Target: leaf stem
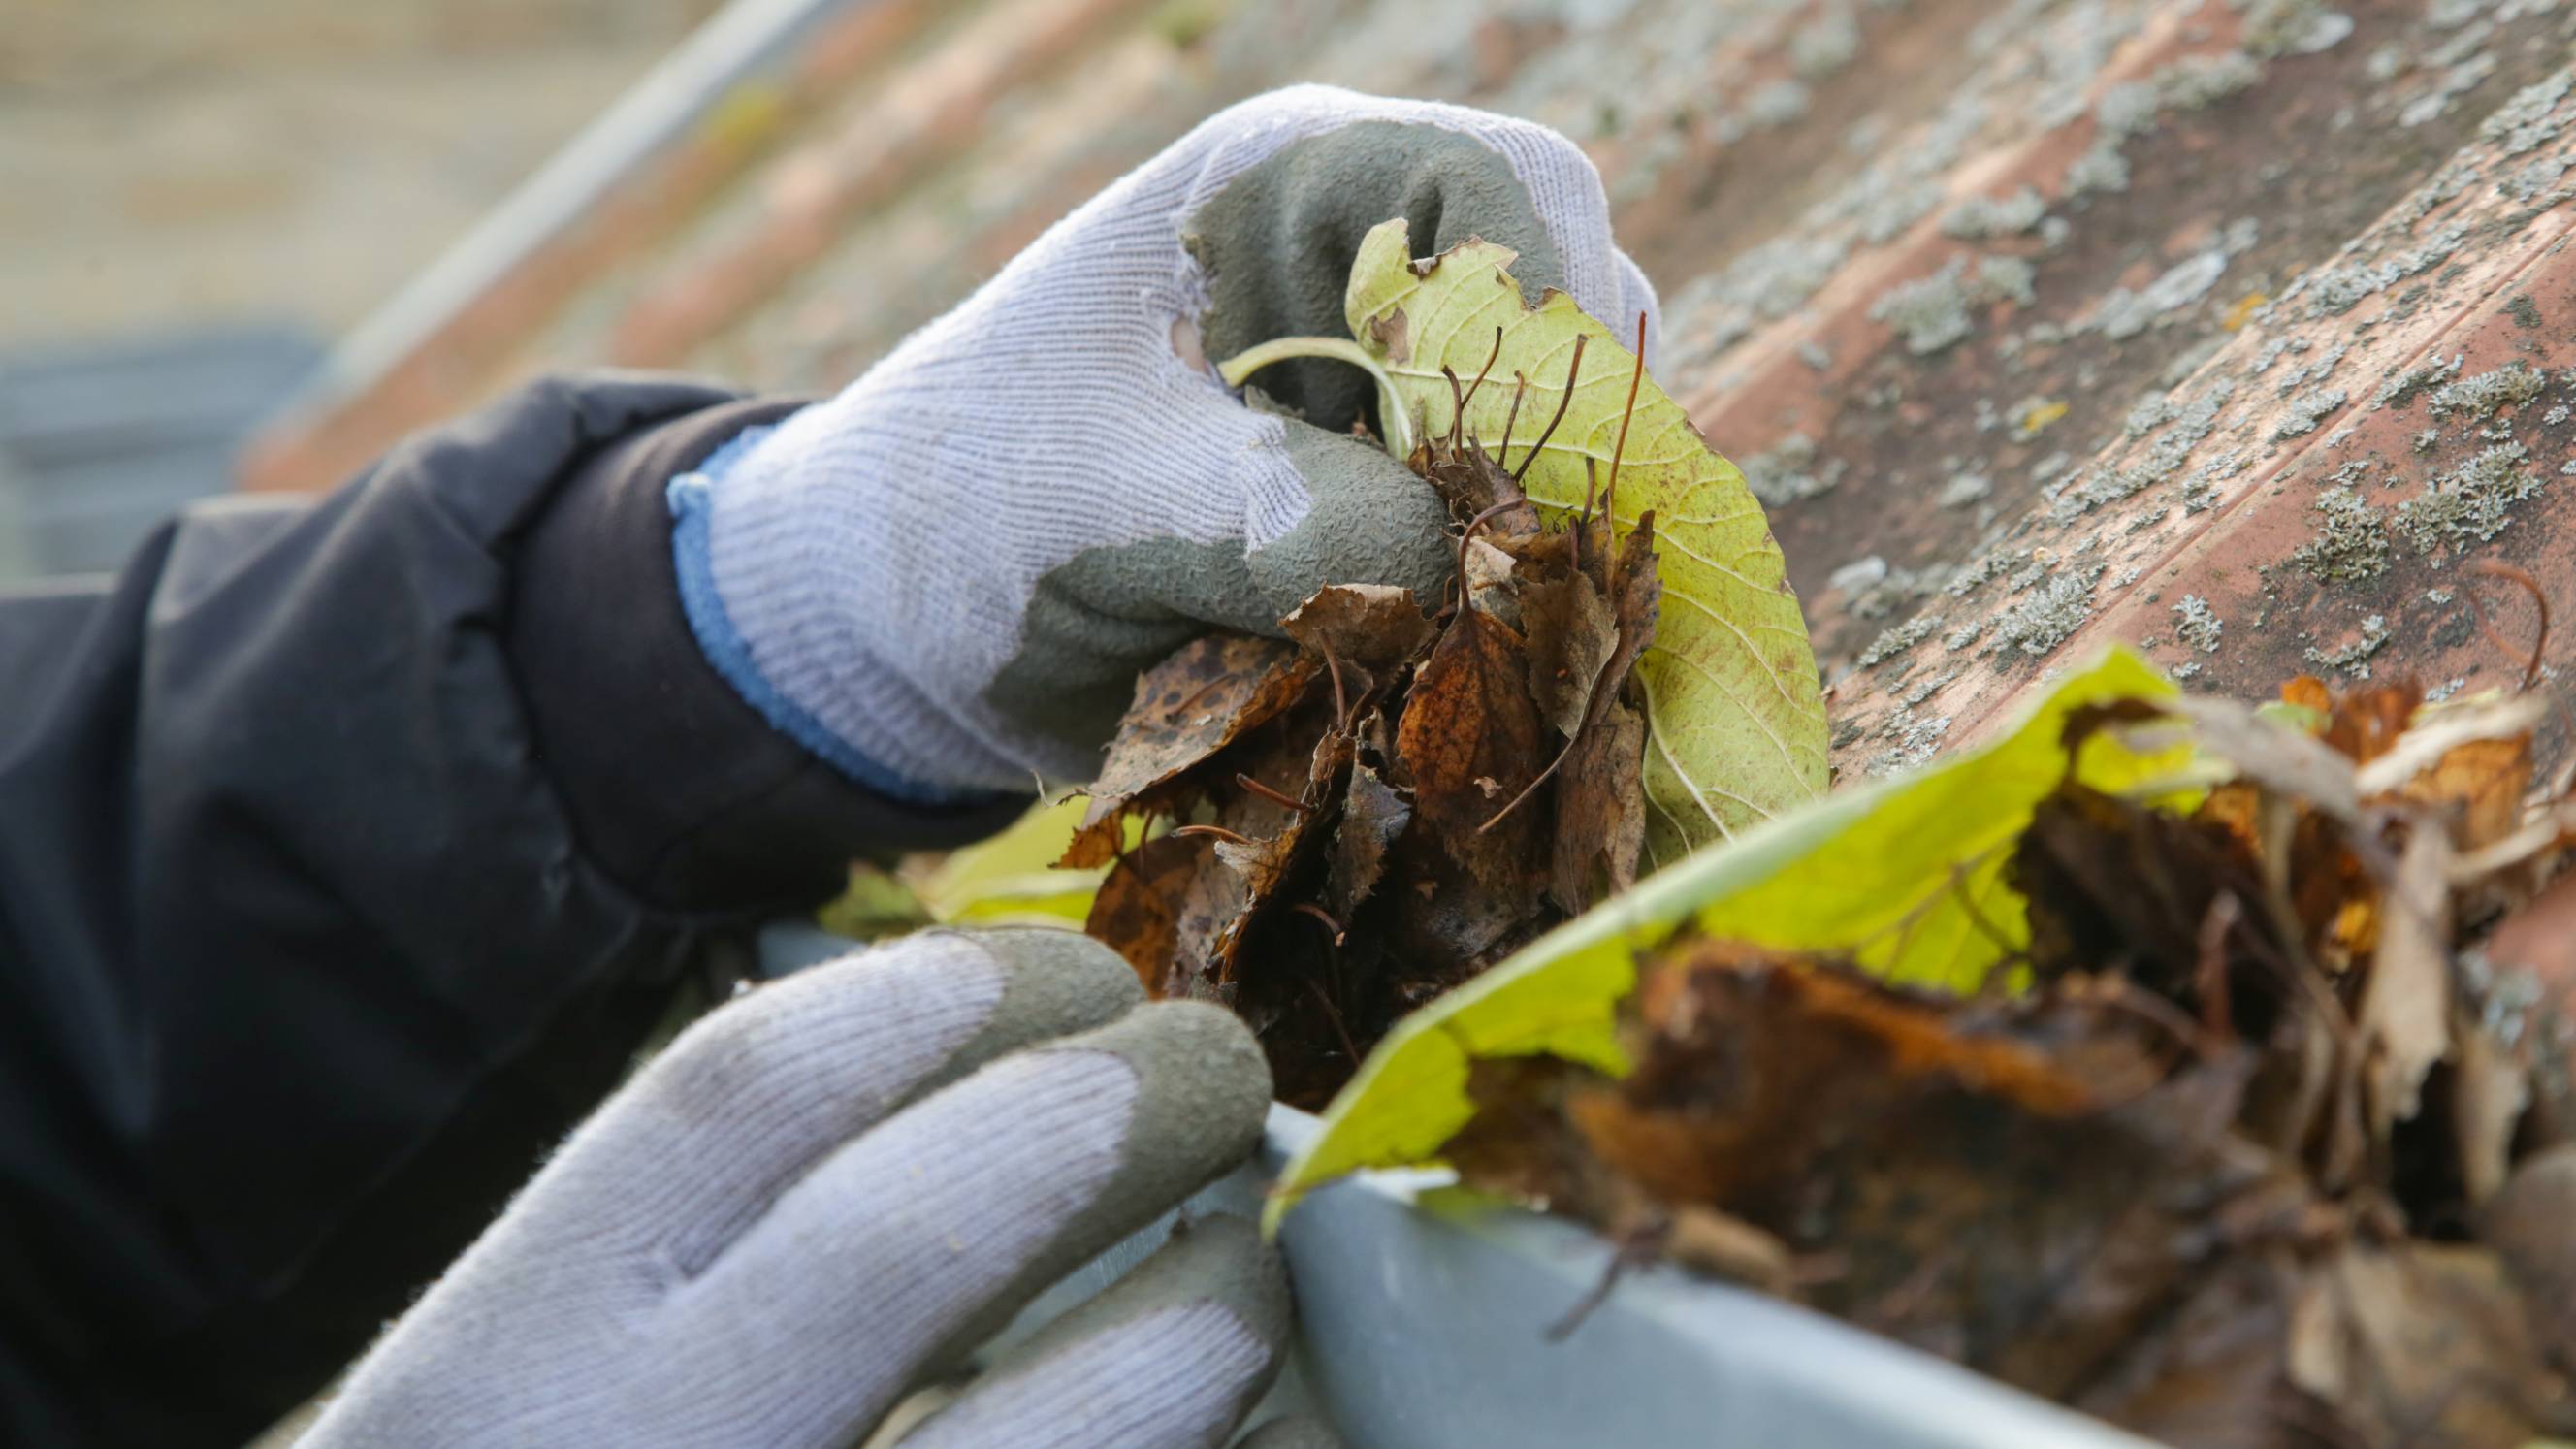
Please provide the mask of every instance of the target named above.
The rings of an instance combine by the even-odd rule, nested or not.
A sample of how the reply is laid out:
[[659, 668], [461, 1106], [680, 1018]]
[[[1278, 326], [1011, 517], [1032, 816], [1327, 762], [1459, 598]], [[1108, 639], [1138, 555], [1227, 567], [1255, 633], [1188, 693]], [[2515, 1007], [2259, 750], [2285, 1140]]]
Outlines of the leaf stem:
[[1381, 420], [1388, 432], [1386, 444], [1390, 453], [1400, 460], [1409, 457], [1414, 448], [1413, 424], [1389, 376], [1374, 357], [1352, 340], [1320, 337], [1288, 337], [1260, 343], [1219, 364], [1218, 373], [1228, 387], [1241, 387], [1252, 374], [1274, 363], [1297, 358], [1322, 358], [1347, 362], [1368, 372], [1378, 387]]
[[1638, 316], [1636, 360], [1610, 468], [1608, 481], [1604, 489], [1602, 507], [1616, 533], [1615, 492], [1627, 437], [1644, 371], [1647, 313], [1641, 310]]
[[1589, 336], [1577, 333], [1565, 387], [1555, 414], [1512, 477], [1516, 486], [1521, 486], [1526, 473], [1549, 441], [1568, 410], [1574, 392], [1578, 385], [1581, 360]]
[[1493, 458], [1498, 469], [1508, 467], [1507, 457], [1522, 400], [1527, 390], [1526, 376], [1516, 370], [1515, 375], [1515, 388], [1508, 411], [1499, 449]]
[[1299, 815], [1307, 814], [1310, 808], [1302, 802], [1265, 784], [1246, 773], [1238, 772], [1235, 776], [1236, 783], [1247, 790]]

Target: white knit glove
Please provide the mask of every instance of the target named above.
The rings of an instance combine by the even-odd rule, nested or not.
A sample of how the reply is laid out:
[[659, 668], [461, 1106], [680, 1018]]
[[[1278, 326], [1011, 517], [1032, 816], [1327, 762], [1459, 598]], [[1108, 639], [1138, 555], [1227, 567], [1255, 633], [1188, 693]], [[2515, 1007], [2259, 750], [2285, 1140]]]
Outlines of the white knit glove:
[[1436, 497], [1391, 458], [1346, 436], [1368, 400], [1362, 373], [1311, 361], [1266, 369], [1260, 384], [1314, 427], [1248, 409], [1206, 365], [1276, 335], [1347, 335], [1342, 299], [1357, 241], [1376, 223], [1403, 214], [1426, 251], [1479, 235], [1521, 252], [1515, 272], [1530, 297], [1552, 285], [1619, 327], [1655, 303], [1644, 277], [1612, 244], [1602, 184], [1580, 149], [1550, 129], [1475, 110], [1302, 86], [1224, 110], [1054, 226], [968, 300], [906, 341], [842, 393], [726, 450], [673, 488], [683, 600], [709, 658], [768, 719], [869, 786], [919, 801], [1088, 778], [1138, 673], [1208, 626], [1263, 631], [1325, 582], [1395, 583], [1436, 600], [1455, 556]]
[[[1111, 951], [1065, 931], [922, 935], [760, 988], [695, 1025], [582, 1127], [504, 1215], [363, 1361], [304, 1442], [316, 1446], [842, 1446], [856, 1443], [914, 1384], [947, 1371], [1039, 1291], [1240, 1161], [1256, 1141], [1270, 1089], [1261, 1051], [1233, 1016], [1204, 1004], [1143, 1004], [1135, 976]], [[903, 1441], [907, 1446], [1190, 1446], [1220, 1444], [1270, 1381], [1289, 1328], [1288, 1290], [1275, 1260], [1240, 1220], [1211, 1218], [1187, 1228], [1117, 1285], [1031, 1339]]]

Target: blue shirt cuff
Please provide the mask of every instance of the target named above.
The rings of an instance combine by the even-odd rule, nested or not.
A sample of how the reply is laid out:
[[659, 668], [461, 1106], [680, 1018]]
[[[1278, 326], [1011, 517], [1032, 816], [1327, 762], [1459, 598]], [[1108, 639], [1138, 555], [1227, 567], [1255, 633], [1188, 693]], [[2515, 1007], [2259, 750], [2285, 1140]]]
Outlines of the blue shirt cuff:
[[711, 453], [696, 469], [670, 479], [665, 493], [672, 516], [674, 560], [683, 611], [708, 663], [769, 723], [861, 785], [890, 799], [917, 806], [988, 805], [1004, 797], [992, 791], [954, 790], [907, 779], [867, 757], [773, 685], [758, 668], [749, 646], [732, 622], [714, 581], [710, 542], [712, 491], [731, 467], [776, 428], [767, 423], [747, 428]]

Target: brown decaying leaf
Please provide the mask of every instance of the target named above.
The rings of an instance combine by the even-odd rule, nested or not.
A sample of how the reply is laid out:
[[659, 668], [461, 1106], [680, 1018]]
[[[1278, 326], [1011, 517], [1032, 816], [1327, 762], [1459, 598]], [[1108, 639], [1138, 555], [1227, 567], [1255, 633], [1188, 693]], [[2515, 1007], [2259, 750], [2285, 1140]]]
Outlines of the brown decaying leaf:
[[2470, 741], [2449, 749], [2428, 769], [2412, 778], [2399, 792], [2406, 800], [2432, 808], [2448, 819], [2453, 843], [2461, 851], [2475, 851], [2507, 838], [2519, 827], [2533, 768], [2528, 733], [2507, 738]]
[[1594, 685], [1585, 723], [1589, 726], [1618, 694], [1642, 653], [1653, 643], [1662, 594], [1655, 549], [1654, 512], [1642, 512], [1622, 546], [1611, 580], [1614, 614], [1618, 628], [1618, 644]]
[[1147, 841], [1123, 858], [1101, 883], [1085, 925], [1086, 933], [1120, 951], [1150, 991], [1160, 991], [1177, 966], [1195, 969], [1203, 963], [1233, 906], [1198, 889], [1211, 876], [1205, 867], [1212, 854], [1210, 839], [1167, 836]]
[[1638, 1225], [1712, 1212], [1735, 1248], [1712, 1266], [2171, 1443], [2257, 1445], [2326, 1442], [2520, 1445], [2566, 1408], [2507, 1276], [2487, 1250], [2384, 1240], [2376, 1219], [2319, 1195], [2294, 1164], [2236, 1131], [2255, 1057], [2245, 1046], [2177, 1053], [2167, 1025], [2080, 981], [2017, 1003], [1938, 1000], [1901, 993], [1835, 967], [1701, 941], [1666, 955], [1642, 981], [1627, 1045], [1638, 1065], [1625, 1081], [1603, 1085], [1562, 1064], [1480, 1068], [1480, 1114], [1453, 1154], [1469, 1181], [1494, 1190], [1541, 1191], [1630, 1235]]
[[1542, 531], [1541, 518], [1513, 479], [1482, 447], [1470, 442], [1451, 447], [1430, 440], [1418, 444], [1410, 463], [1414, 471], [1426, 479], [1449, 506], [1455, 522], [1462, 526], [1479, 517], [1487, 518], [1486, 530], [1501, 540], [1533, 536]]
[[1900, 993], [1830, 965], [1771, 960], [1711, 943], [1684, 949], [1642, 983], [1631, 1047], [1638, 1067], [1618, 1086], [1565, 1088], [1565, 1117], [1593, 1163], [1666, 1204], [1707, 1206], [1781, 1238], [1791, 1253], [1829, 1258], [1840, 1269], [1801, 1291], [1812, 1304], [2051, 1395], [2080, 1391], [2104, 1356], [2150, 1325], [2172, 1291], [2190, 1282], [2217, 1241], [2287, 1232], [2308, 1200], [2285, 1167], [2229, 1149], [2224, 1133], [2249, 1065], [2242, 1053], [2210, 1061], [2151, 1091], [2165, 1047], [2153, 1025], [2097, 997], [2070, 994], [2035, 1006], [1943, 1000]]
[[[1578, 543], [1589, 533], [1601, 540], [1581, 566], [1598, 572], [1607, 570], [1601, 582], [1612, 597], [1618, 636], [1588, 686], [1581, 720], [1555, 758], [1480, 828], [1488, 833], [1504, 823], [1588, 741], [1608, 707], [1616, 701], [1638, 657], [1651, 642], [1660, 607], [1660, 587], [1654, 566], [1653, 512], [1642, 512], [1614, 565], [1607, 564], [1607, 522], [1597, 525], [1589, 518], [1578, 520], [1567, 536]], [[1570, 627], [1583, 627], [1577, 621], [1568, 621]]]
[[1519, 621], [1527, 636], [1530, 691], [1546, 721], [1570, 740], [1578, 736], [1588, 708], [1594, 683], [1618, 645], [1617, 621], [1598, 587], [1585, 573], [1570, 571], [1560, 578], [1534, 583], [1521, 592]]
[[2476, 1250], [2403, 1242], [2342, 1244], [2311, 1255], [2279, 1247], [2227, 1258], [2165, 1317], [2161, 1330], [2134, 1345], [2072, 1405], [2164, 1443], [2194, 1446], [2347, 1445], [2370, 1449], [2439, 1445], [2523, 1449], [2557, 1409], [2516, 1295], [2498, 1274], [2493, 1256]]
[[1091, 788], [1091, 804], [1060, 867], [1097, 867], [1116, 857], [1124, 816], [1148, 804], [1144, 798], [1301, 698], [1316, 672], [1317, 662], [1286, 641], [1215, 634], [1191, 642], [1140, 678], [1136, 696], [1114, 735], [1100, 775]]
[[1578, 913], [1592, 902], [1596, 879], [1605, 882], [1608, 894], [1623, 892], [1635, 883], [1645, 836], [1644, 799], [1640, 771], [1646, 736], [1644, 716], [1626, 705], [1614, 702], [1589, 731], [1584, 732], [1571, 746], [1557, 786], [1556, 825], [1549, 875], [1549, 897], [1568, 913]]
[[2259, 1037], [2280, 1014], [2282, 993], [2277, 982], [2221, 977], [2232, 988], [2225, 1004], [2203, 1002], [2202, 926], [2221, 897], [2252, 907], [2235, 929], [2230, 952], [2285, 950], [2281, 932], [2261, 909], [2267, 888], [2251, 847], [2229, 827], [2183, 818], [2071, 784], [2038, 806], [2012, 857], [2008, 872], [2029, 900], [2030, 962], [2042, 981], [2109, 968], [2178, 1003], [2196, 1019], [2220, 1012], [2246, 1032]]
[[[1971, 1036], [1952, 1030], [1957, 1003], [1899, 993], [1848, 970], [1712, 943], [1686, 948], [1641, 982], [1636, 1014], [1636, 1068], [1618, 1085], [1576, 1095], [1569, 1114], [1603, 1163], [1667, 1201], [1712, 1203], [1735, 1211], [1769, 1184], [1802, 1176], [1815, 1153], [1834, 1150], [1838, 1134], [1817, 1125], [1875, 1118], [1896, 1101], [1947, 1088], [1995, 1095], [2039, 1116], [2063, 1117], [2092, 1105], [2093, 1089], [2030, 1047], [2003, 1035]], [[1705, 1070], [1712, 1060], [1729, 1066], [1717, 1075]]]
[[1486, 611], [1461, 610], [1416, 676], [1398, 724], [1396, 747], [1404, 780], [1412, 787], [1416, 818], [1433, 832], [1450, 855], [1487, 887], [1498, 891], [1524, 889], [1540, 822], [1534, 812], [1488, 832], [1479, 829], [1507, 802], [1529, 787], [1543, 766], [1541, 721], [1529, 693], [1523, 640]]
[[2390, 749], [2407, 728], [2422, 702], [2422, 688], [2412, 680], [2400, 679], [2374, 684], [2336, 696], [2313, 678], [2304, 676], [2283, 689], [2284, 700], [2318, 710], [2326, 716], [2321, 739], [2358, 765], [2368, 764]]
[[1433, 626], [1421, 613], [1410, 591], [1390, 586], [1332, 585], [1319, 590], [1280, 622], [1289, 638], [1315, 654], [1377, 670], [1410, 661], [1433, 636]]
[[2162, 1330], [2135, 1340], [2107, 1359], [2096, 1380], [2066, 1399], [2072, 1407], [2127, 1428], [2157, 1443], [2221, 1449], [2260, 1449], [2285, 1442], [2303, 1446], [2336, 1441], [2298, 1436], [2321, 1426], [2300, 1395], [2287, 1387], [2288, 1296], [2283, 1287], [2293, 1272], [2267, 1254], [2246, 1253], [2227, 1259], [2178, 1295], [2163, 1317]]
[[1387, 852], [1411, 821], [1411, 805], [1372, 768], [1364, 763], [1353, 768], [1329, 859], [1325, 905], [1338, 918], [1346, 920], [1372, 896], [1384, 871]]
[[2322, 680], [2310, 675], [2299, 675], [2285, 683], [2280, 690], [2281, 699], [2286, 703], [2313, 711], [2321, 717], [2329, 716], [2335, 705], [2334, 695]]
[[2434, 768], [2439, 760], [2458, 746], [2472, 742], [2525, 740], [2547, 712], [2545, 700], [2531, 696], [2518, 696], [2499, 701], [2451, 705], [2436, 711], [2426, 711], [2405, 733], [2367, 759], [2357, 759], [2357, 783], [2366, 796], [2397, 791], [2409, 781]]

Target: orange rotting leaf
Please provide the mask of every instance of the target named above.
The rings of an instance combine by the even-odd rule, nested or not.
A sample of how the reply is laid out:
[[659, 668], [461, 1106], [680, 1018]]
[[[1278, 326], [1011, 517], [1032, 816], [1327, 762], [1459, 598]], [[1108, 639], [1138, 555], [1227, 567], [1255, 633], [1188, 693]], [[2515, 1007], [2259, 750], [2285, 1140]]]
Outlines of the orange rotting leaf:
[[2416, 776], [2400, 794], [2405, 800], [2431, 808], [2450, 825], [2454, 845], [2463, 851], [2474, 850], [2506, 838], [2520, 826], [2534, 771], [2529, 735], [2468, 741], [2452, 748], [2430, 769]]
[[1541, 771], [1542, 725], [1528, 689], [1523, 639], [1488, 612], [1461, 611], [1418, 673], [1397, 730], [1397, 754], [1414, 790], [1416, 818], [1440, 835], [1453, 857], [1492, 889], [1522, 889], [1533, 869], [1536, 820], [1485, 835], [1477, 829], [1502, 805], [1529, 787]]
[[2363, 686], [2332, 699], [2322, 739], [2357, 764], [2364, 764], [2383, 755], [2408, 728], [2422, 702], [2422, 687], [2409, 678]]

